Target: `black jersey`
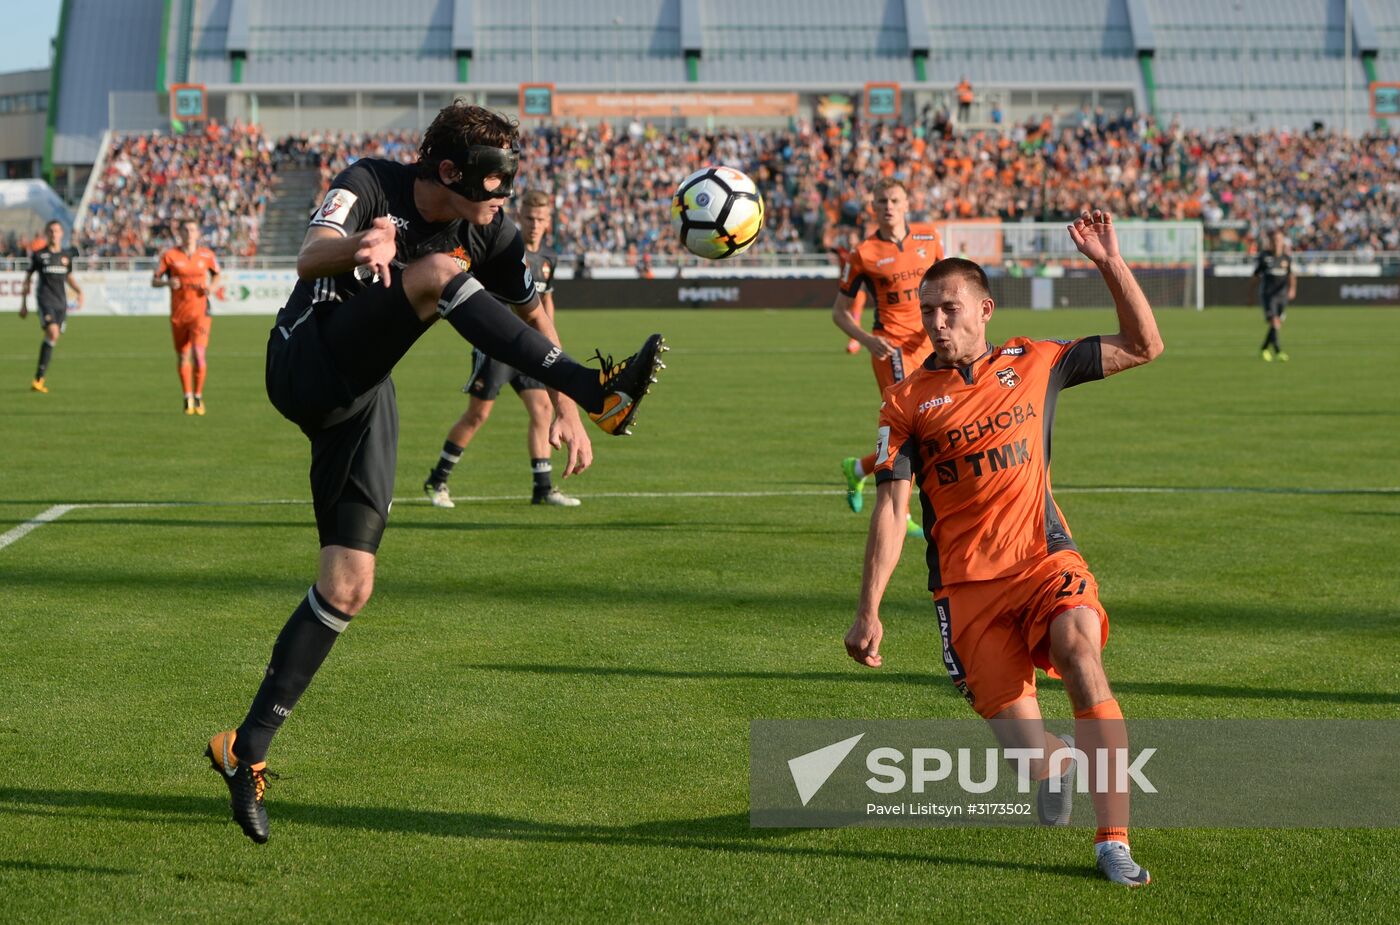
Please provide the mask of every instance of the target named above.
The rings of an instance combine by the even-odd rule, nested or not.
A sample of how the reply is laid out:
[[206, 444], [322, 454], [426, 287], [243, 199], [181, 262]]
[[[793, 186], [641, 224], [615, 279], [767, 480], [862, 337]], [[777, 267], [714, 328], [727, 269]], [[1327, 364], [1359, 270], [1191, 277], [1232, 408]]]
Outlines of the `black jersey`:
[[535, 291], [541, 295], [553, 292], [553, 284], [558, 258], [557, 253], [549, 249], [543, 248], [533, 252], [527, 251], [526, 258], [529, 269], [533, 278]]
[[67, 305], [65, 286], [72, 269], [73, 258], [78, 255], [73, 248], [61, 248], [55, 251], [45, 247], [32, 252], [28, 272], [40, 274], [36, 298], [39, 307], [55, 311], [65, 309]]
[[1267, 251], [1260, 254], [1253, 275], [1257, 277], [1262, 277], [1261, 294], [1265, 300], [1286, 296], [1291, 275], [1291, 256], [1287, 254], [1275, 255]]
[[[431, 253], [448, 253], [491, 292], [509, 303], [525, 303], [534, 297], [534, 287], [525, 258], [524, 247], [515, 225], [500, 211], [492, 223], [481, 227], [458, 221], [430, 222], [420, 214], [413, 197], [416, 167], [382, 159], [363, 158], [339, 174], [309, 222], [312, 227], [326, 227], [346, 236], [367, 230], [377, 217], [388, 216], [396, 228], [396, 254], [392, 267], [400, 271], [409, 263]], [[345, 301], [374, 283], [366, 266], [325, 279], [298, 281], [286, 306], [279, 313], [277, 325], [293, 325], [313, 303]]]

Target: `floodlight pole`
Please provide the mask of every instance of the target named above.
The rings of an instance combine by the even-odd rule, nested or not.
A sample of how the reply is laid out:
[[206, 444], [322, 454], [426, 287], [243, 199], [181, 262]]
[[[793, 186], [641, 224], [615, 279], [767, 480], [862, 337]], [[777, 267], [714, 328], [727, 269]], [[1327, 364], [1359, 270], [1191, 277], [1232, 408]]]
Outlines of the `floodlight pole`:
[[1350, 101], [1352, 94], [1352, 39], [1351, 0], [1345, 0], [1344, 13], [1344, 85], [1343, 112], [1344, 134], [1348, 139], [1351, 135], [1351, 116]]

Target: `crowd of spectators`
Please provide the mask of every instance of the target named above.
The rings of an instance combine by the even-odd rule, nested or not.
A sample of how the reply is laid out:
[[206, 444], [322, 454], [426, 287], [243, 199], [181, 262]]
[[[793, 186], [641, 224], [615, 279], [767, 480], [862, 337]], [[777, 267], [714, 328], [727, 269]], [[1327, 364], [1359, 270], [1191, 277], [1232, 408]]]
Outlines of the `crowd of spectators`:
[[198, 131], [176, 135], [145, 134], [114, 138], [84, 216], [80, 216], [79, 251], [90, 256], [153, 256], [175, 243], [174, 225], [190, 217], [201, 223], [203, 242], [221, 255], [251, 256], [257, 253], [262, 220], [273, 191], [274, 164], [272, 147], [256, 125], [209, 123]]
[[[1391, 135], [1348, 137], [1328, 132], [1188, 130], [1128, 111], [1117, 116], [1085, 110], [981, 130], [961, 130], [943, 114], [927, 114], [916, 123], [800, 121], [785, 129], [681, 130], [634, 122], [529, 126], [524, 134], [520, 186], [545, 188], [557, 202], [553, 247], [565, 254], [613, 254], [630, 261], [679, 251], [669, 231], [670, 195], [684, 176], [706, 164], [728, 164], [752, 175], [764, 195], [768, 222], [755, 252], [823, 252], [865, 226], [867, 192], [884, 175], [907, 181], [913, 220], [978, 219], [1066, 221], [1090, 204], [1106, 207], [1122, 218], [1201, 219], [1215, 232], [1212, 247], [1248, 247], [1261, 232], [1281, 226], [1297, 250], [1400, 250], [1400, 150]], [[419, 140], [414, 133], [300, 135], [269, 143], [252, 128], [233, 126], [194, 136], [126, 138], [115, 142], [80, 245], [89, 253], [148, 253], [160, 248], [159, 233], [172, 216], [197, 213], [205, 224], [206, 239], [225, 252], [252, 254], [275, 167], [318, 169], [322, 192], [337, 172], [364, 155], [413, 162]]]

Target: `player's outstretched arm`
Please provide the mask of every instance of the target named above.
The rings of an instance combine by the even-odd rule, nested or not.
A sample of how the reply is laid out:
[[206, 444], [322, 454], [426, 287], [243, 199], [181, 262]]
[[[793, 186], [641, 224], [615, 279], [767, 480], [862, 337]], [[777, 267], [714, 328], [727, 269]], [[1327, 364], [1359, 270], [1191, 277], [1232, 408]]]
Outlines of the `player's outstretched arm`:
[[895, 479], [878, 484], [876, 502], [872, 513], [865, 555], [859, 602], [854, 623], [844, 639], [847, 652], [857, 662], [868, 667], [880, 667], [884, 661], [878, 650], [884, 633], [879, 616], [879, 606], [900, 556], [906, 533], [904, 512], [908, 509], [911, 484], [908, 480]]
[[1120, 252], [1111, 214], [1104, 210], [1085, 211], [1067, 230], [1079, 251], [1096, 264], [1114, 300], [1119, 322], [1119, 332], [1100, 337], [1103, 375], [1107, 376], [1150, 362], [1163, 352], [1164, 347], [1149, 303]]
[[832, 318], [837, 327], [849, 337], [864, 346], [877, 358], [885, 360], [894, 350], [887, 341], [877, 335], [865, 332], [856, 320], [854, 312], [854, 297], [839, 292], [832, 308]]

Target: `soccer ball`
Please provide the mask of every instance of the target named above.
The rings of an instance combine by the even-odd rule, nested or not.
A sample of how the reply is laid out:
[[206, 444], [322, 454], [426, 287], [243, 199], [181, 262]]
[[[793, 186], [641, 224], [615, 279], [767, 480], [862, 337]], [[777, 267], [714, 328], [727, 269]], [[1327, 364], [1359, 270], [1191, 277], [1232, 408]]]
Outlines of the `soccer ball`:
[[672, 226], [682, 245], [692, 253], [705, 259], [725, 259], [744, 252], [754, 243], [761, 229], [764, 217], [763, 201], [751, 179], [740, 171], [724, 166], [705, 167], [687, 177], [680, 185], [672, 200]]

